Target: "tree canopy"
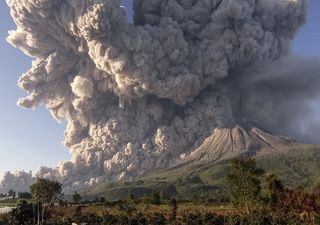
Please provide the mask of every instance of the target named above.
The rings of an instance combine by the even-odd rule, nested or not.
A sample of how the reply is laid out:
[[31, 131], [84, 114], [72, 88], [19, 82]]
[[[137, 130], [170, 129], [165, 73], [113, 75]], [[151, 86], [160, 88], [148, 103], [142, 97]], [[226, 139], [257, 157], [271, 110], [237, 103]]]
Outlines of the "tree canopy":
[[259, 176], [265, 172], [257, 167], [255, 160], [251, 158], [240, 158], [232, 160], [231, 169], [229, 173], [226, 177], [226, 184], [231, 196], [232, 203], [239, 209], [245, 209], [246, 213], [249, 214], [251, 210], [254, 206], [259, 200], [261, 188]]
[[50, 203], [57, 195], [61, 193], [62, 189], [62, 185], [58, 182], [49, 180], [44, 178], [38, 178], [36, 182], [30, 188], [32, 195], [32, 197], [35, 201], [45, 203]]

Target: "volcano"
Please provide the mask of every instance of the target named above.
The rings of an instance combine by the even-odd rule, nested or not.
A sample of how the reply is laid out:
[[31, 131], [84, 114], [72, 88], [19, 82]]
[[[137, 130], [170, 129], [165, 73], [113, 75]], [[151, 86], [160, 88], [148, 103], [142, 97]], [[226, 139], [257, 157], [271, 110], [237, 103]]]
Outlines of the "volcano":
[[251, 157], [255, 159], [259, 167], [270, 173], [276, 174], [283, 182], [286, 187], [292, 188], [296, 188], [300, 186], [307, 188], [311, 188], [315, 186], [319, 180], [320, 174], [320, 145], [304, 144], [287, 137], [279, 136], [272, 133], [247, 120], [243, 120], [239, 122], [233, 122], [225, 126], [219, 127], [213, 130], [211, 135], [208, 136], [199, 147], [194, 150], [180, 162], [173, 166], [165, 169], [151, 171], [141, 180], [130, 182], [111, 184], [102, 184], [85, 192], [89, 196], [113, 196], [115, 200], [126, 196], [128, 192], [133, 193], [137, 196], [142, 196], [147, 193], [159, 192], [161, 189], [167, 191], [169, 196], [181, 197], [187, 199], [200, 191], [203, 195], [214, 196], [218, 196], [226, 193], [224, 187], [224, 178], [228, 172], [230, 167], [230, 160], [239, 157]]
[[302, 147], [306, 145], [299, 143], [291, 138], [275, 135], [267, 131], [253, 123], [247, 120], [243, 120], [239, 122], [233, 122], [225, 126], [214, 129], [213, 133], [205, 139], [203, 143], [188, 156], [184, 160], [184, 162], [189, 162], [206, 163], [229, 159], [241, 156], [253, 156], [269, 154], [283, 154], [290, 153], [290, 150]]

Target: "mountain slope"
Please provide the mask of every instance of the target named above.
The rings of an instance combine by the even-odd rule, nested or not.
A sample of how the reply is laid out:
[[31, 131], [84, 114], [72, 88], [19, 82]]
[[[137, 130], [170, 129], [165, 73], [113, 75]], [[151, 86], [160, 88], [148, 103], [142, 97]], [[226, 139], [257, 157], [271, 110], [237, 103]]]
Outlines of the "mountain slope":
[[228, 126], [215, 129], [212, 135], [207, 138], [201, 146], [191, 153], [184, 161], [187, 162], [213, 162], [221, 160], [233, 158], [245, 153], [253, 155], [260, 154], [272, 154], [287, 153], [290, 149], [295, 148], [300, 144], [291, 139], [273, 135], [255, 126], [251, 122], [244, 121], [240, 124], [232, 124]]
[[167, 195], [185, 199], [201, 195], [202, 196], [220, 197], [226, 194], [223, 181], [224, 177], [227, 173], [230, 167], [230, 159], [241, 156], [255, 158], [259, 167], [277, 175], [287, 187], [294, 188], [300, 186], [311, 188], [320, 182], [320, 145], [311, 145], [298, 143], [291, 139], [274, 135], [246, 121], [228, 126], [215, 129], [213, 133], [195, 150], [179, 164], [170, 168], [151, 172], [141, 180], [133, 182], [122, 182], [110, 184], [103, 184], [83, 193], [88, 196], [104, 196], [111, 200], [115, 200], [127, 196], [129, 192], [139, 196], [157, 191], [164, 190]]

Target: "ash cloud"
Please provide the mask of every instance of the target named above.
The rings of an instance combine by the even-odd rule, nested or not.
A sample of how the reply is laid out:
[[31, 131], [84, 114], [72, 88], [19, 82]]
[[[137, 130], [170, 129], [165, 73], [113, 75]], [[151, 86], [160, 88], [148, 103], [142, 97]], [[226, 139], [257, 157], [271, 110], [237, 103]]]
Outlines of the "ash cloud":
[[236, 74], [230, 76], [226, 83], [231, 86], [229, 88], [233, 101], [233, 110], [238, 118], [244, 117], [277, 134], [289, 136], [306, 143], [319, 143], [319, 137], [316, 131], [320, 129], [320, 123], [316, 120], [315, 109], [312, 105], [313, 102], [320, 98], [320, 58], [315, 57], [311, 58], [306, 58], [290, 55], [273, 62], [269, 62], [262, 65], [260, 64], [244, 69], [240, 72], [235, 70]]
[[[235, 105], [239, 105], [230, 95], [230, 85], [225, 83], [225, 79], [241, 79], [241, 87], [245, 87], [247, 82], [241, 71], [245, 68], [278, 60], [290, 53], [290, 41], [306, 20], [307, 0], [160, 0], [134, 0], [134, 24], [128, 21], [126, 13], [119, 0], [25, 0], [7, 0], [13, 18], [18, 27], [15, 31], [11, 31], [8, 40], [13, 46], [20, 49], [26, 54], [34, 58], [31, 69], [19, 79], [18, 85], [30, 95], [18, 101], [19, 105], [30, 109], [43, 104], [58, 121], [66, 120], [68, 124], [65, 133], [65, 145], [70, 148], [73, 159], [69, 162], [61, 162], [57, 169], [41, 168], [37, 175], [58, 180], [63, 183], [66, 191], [115, 180], [131, 180], [142, 176], [148, 171], [173, 165], [199, 145], [215, 128], [230, 122], [241, 113], [251, 114], [243, 110], [235, 111]], [[250, 78], [248, 85], [259, 83], [259, 73], [256, 78]], [[247, 94], [238, 86], [239, 94]]]
[[27, 190], [27, 187], [31, 186], [35, 181], [35, 177], [33, 177], [32, 171], [27, 172], [23, 171], [18, 171], [14, 173], [8, 172], [7, 172], [4, 174], [3, 179], [1, 183], [1, 190], [0, 188], [1, 193], [9, 193], [7, 192], [11, 189], [17, 192], [23, 192]]

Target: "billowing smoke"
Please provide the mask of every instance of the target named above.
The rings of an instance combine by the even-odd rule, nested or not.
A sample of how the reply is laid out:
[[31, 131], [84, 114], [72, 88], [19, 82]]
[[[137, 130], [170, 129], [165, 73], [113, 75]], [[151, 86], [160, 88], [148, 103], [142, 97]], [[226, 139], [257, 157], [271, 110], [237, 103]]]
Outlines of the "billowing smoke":
[[[173, 165], [187, 155], [196, 147], [217, 127], [228, 123], [244, 112], [250, 115], [232, 96], [237, 89], [239, 94], [250, 94], [243, 89], [263, 82], [259, 75], [247, 79], [242, 71], [254, 65], [272, 62], [290, 54], [289, 43], [306, 18], [307, 4], [305, 0], [134, 0], [134, 23], [130, 23], [119, 0], [7, 0], [17, 27], [16, 31], [11, 31], [7, 41], [34, 59], [31, 69], [19, 79], [19, 86], [30, 95], [20, 100], [18, 105], [28, 108], [44, 105], [58, 121], [66, 120], [68, 124], [65, 133], [65, 143], [70, 149], [73, 159], [69, 162], [63, 162], [55, 169], [41, 168], [37, 175], [60, 180], [64, 184], [66, 191], [81, 188], [103, 182], [126, 179], [130, 180], [143, 175], [148, 171]], [[261, 90], [261, 96], [266, 97], [266, 92], [271, 90], [271, 85]], [[270, 73], [270, 80], [278, 79]], [[239, 84], [227, 80], [235, 80], [240, 79]], [[228, 90], [234, 85], [233, 94]], [[234, 110], [239, 108], [239, 114]]]
[[231, 87], [229, 89], [234, 102], [233, 106], [233, 110], [238, 118], [246, 117], [255, 122], [264, 128], [274, 132], [295, 138], [302, 142], [319, 143], [319, 138], [320, 122], [314, 113], [313, 101], [320, 99], [320, 58], [303, 58], [292, 55], [271, 63], [264, 63], [264, 65], [256, 65], [242, 70], [241, 72], [235, 71], [236, 75], [231, 73], [230, 77], [227, 81]]
[[19, 171], [14, 173], [8, 172], [7, 171], [4, 175], [3, 180], [1, 183], [1, 190], [0, 188], [1, 193], [6, 193], [11, 189], [18, 193], [18, 192], [22, 192], [26, 191], [26, 187], [29, 187], [35, 181], [35, 177], [33, 177], [32, 171], [27, 172], [23, 171]]

